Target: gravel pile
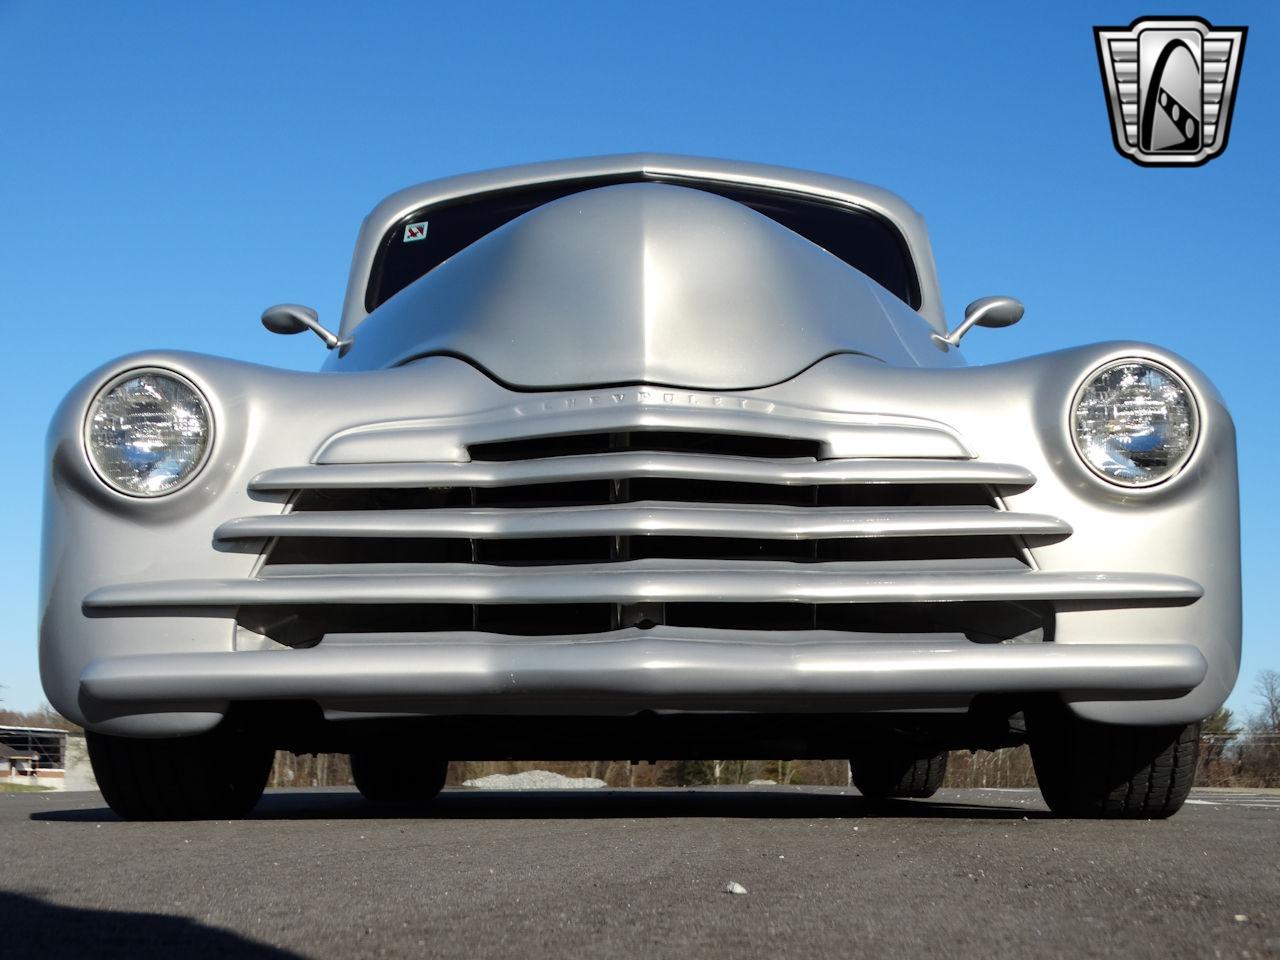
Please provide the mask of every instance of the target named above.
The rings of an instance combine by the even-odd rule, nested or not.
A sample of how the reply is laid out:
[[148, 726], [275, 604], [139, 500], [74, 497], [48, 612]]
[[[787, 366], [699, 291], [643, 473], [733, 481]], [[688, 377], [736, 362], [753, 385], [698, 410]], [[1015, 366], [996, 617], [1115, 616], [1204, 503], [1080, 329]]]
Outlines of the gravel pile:
[[514, 774], [496, 774], [464, 781], [462, 786], [493, 790], [579, 789], [603, 788], [607, 785], [603, 780], [588, 777], [574, 778], [543, 770], [532, 770]]

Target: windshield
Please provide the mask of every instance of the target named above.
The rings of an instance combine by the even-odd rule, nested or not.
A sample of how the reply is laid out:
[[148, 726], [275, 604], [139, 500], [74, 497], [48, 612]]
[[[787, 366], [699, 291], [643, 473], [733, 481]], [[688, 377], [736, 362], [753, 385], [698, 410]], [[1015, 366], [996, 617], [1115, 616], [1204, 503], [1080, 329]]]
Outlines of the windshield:
[[[380, 245], [366, 290], [365, 309], [370, 311], [478, 239], [536, 207], [568, 195], [611, 183], [634, 182], [648, 178], [631, 177], [603, 180], [559, 182], [548, 186], [468, 197], [460, 201], [424, 208], [409, 215], [388, 232]], [[703, 182], [676, 181], [679, 185], [701, 189], [741, 203], [791, 229], [867, 275], [914, 309], [920, 306], [919, 283], [903, 237], [886, 219], [866, 210], [761, 190]]]

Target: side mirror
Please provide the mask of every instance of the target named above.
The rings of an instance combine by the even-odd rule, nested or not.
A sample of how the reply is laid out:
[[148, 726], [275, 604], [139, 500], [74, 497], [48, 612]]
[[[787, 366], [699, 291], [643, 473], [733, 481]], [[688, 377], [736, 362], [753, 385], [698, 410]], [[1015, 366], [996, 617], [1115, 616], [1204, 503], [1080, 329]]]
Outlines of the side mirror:
[[1006, 327], [1016, 323], [1024, 316], [1024, 305], [1019, 301], [1011, 297], [994, 296], [977, 299], [966, 307], [964, 321], [945, 337], [934, 335], [935, 339], [951, 346], [956, 346], [964, 335], [974, 326], [979, 326], [993, 328]]
[[268, 308], [261, 314], [261, 321], [264, 327], [273, 333], [288, 335], [300, 333], [306, 330], [311, 330], [323, 341], [329, 350], [344, 346], [350, 342], [341, 340], [334, 334], [319, 323], [318, 314], [313, 308], [295, 304], [279, 304]]

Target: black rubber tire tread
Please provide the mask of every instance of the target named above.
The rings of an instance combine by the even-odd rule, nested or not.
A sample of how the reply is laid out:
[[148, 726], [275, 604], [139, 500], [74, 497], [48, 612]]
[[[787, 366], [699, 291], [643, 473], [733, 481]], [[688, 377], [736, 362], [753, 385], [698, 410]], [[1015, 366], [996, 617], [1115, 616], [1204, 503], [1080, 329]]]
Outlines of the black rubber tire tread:
[[380, 748], [366, 748], [353, 751], [350, 756], [353, 781], [362, 795], [373, 804], [404, 807], [425, 807], [438, 795], [445, 783], [448, 771], [448, 761], [444, 760], [414, 758], [411, 751]]
[[1162, 819], [1173, 815], [1183, 806], [1193, 784], [1199, 749], [1200, 724], [1156, 727], [1105, 725], [1079, 719], [1064, 709], [1049, 709], [1029, 716], [1032, 760], [1042, 795], [1053, 813], [1065, 817], [1105, 819]]
[[948, 753], [944, 751], [922, 757], [908, 752], [887, 750], [864, 753], [850, 760], [852, 782], [862, 795], [870, 799], [908, 798], [923, 799], [933, 796], [940, 787], [946, 774]]
[[86, 740], [91, 762], [99, 788], [110, 807], [122, 819], [135, 821], [237, 819], [247, 815], [259, 800], [269, 775], [274, 754], [269, 747], [218, 730], [195, 737], [152, 739], [125, 738], [87, 731]]

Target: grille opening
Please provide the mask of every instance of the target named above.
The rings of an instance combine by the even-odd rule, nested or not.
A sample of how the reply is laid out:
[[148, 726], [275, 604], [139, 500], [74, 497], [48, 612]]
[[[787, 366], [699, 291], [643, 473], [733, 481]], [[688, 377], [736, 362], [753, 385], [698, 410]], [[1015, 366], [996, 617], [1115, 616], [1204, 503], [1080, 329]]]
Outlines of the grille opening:
[[473, 461], [510, 461], [576, 455], [588, 455], [620, 450], [635, 450], [653, 452], [691, 452], [731, 456], [774, 459], [821, 458], [823, 445], [818, 441], [799, 438], [728, 434], [715, 434], [693, 431], [634, 430], [629, 432], [580, 434], [529, 438], [481, 443], [468, 446]]
[[654, 535], [620, 538], [626, 542], [627, 554], [631, 559], [665, 558], [672, 559], [778, 560], [789, 561], [811, 561], [815, 559], [815, 541], [737, 538], [685, 537]]
[[301, 564], [397, 564], [466, 563], [525, 566], [595, 563], [617, 559], [612, 551], [614, 538], [604, 537], [559, 538], [549, 539], [474, 540], [465, 538], [351, 538], [291, 537], [279, 539], [264, 562], [266, 566]]
[[290, 647], [310, 647], [320, 642], [327, 633], [402, 633], [468, 631], [472, 629], [475, 609], [470, 605], [456, 604], [369, 606], [348, 604], [329, 606], [258, 606], [240, 608], [236, 623], [245, 628]]
[[528, 508], [652, 501], [799, 506], [899, 507], [922, 506], [994, 506], [995, 500], [984, 486], [965, 484], [884, 484], [794, 485], [642, 477], [621, 481], [600, 480], [487, 487], [322, 490], [303, 491], [294, 502], [294, 512], [417, 509], [477, 506]]
[[460, 539], [287, 537], [277, 540], [265, 561], [265, 565], [297, 564], [425, 563], [467, 563], [472, 557], [469, 541]]
[[294, 503], [293, 512], [422, 509], [476, 506], [512, 508], [571, 506], [646, 501], [803, 506], [890, 507], [995, 506], [995, 499], [986, 487], [970, 484], [866, 484], [794, 485], [640, 477], [621, 481], [601, 480], [515, 485], [497, 487], [403, 488], [302, 491]]
[[617, 604], [471, 605], [467, 604], [349, 605], [293, 607], [245, 607], [240, 610], [237, 621], [241, 626], [290, 647], [309, 647], [321, 642], [325, 635], [337, 633], [378, 634], [464, 632], [479, 631], [519, 636], [600, 633], [616, 628]]
[[903, 507], [910, 506], [993, 506], [995, 501], [986, 487], [966, 484], [872, 484], [784, 485], [727, 481], [688, 480], [644, 477], [628, 481], [625, 500], [631, 501], [646, 500], [709, 503], [739, 503], [796, 506]]
[[803, 562], [844, 561], [895, 561], [973, 559], [1003, 559], [1019, 556], [1017, 544], [1009, 537], [852, 538], [829, 540], [789, 540], [738, 538], [676, 537], [658, 535], [623, 538], [628, 541], [629, 558], [780, 560]]
[[395, 488], [339, 489], [334, 490], [316, 489], [302, 491], [294, 501], [293, 512], [416, 509], [468, 506], [471, 502], [471, 491], [465, 487], [444, 488]]
[[502, 566], [547, 566], [601, 563], [627, 559], [744, 560], [804, 562], [849, 561], [1009, 560], [1022, 557], [1016, 541], [1010, 537], [989, 536], [983, 537], [950, 536], [816, 540], [639, 535], [612, 537], [576, 537], [516, 539], [280, 537], [265, 560], [266, 566], [304, 564], [394, 564], [471, 563]]
[[820, 487], [805, 485], [796, 486], [718, 481], [667, 479], [645, 477], [628, 481], [627, 499], [634, 501], [663, 501], [704, 503], [755, 504], [767, 504], [791, 506], [815, 505]]
[[522, 635], [579, 634], [607, 632], [616, 625], [616, 604], [536, 605], [502, 605], [480, 606], [475, 607], [477, 629], [487, 632]]
[[1053, 613], [1050, 604], [992, 601], [877, 604], [733, 603], [646, 603], [640, 617], [635, 607], [601, 603], [506, 605], [435, 604], [431, 605], [347, 605], [296, 607], [242, 607], [237, 619], [241, 626], [288, 646], [305, 647], [320, 643], [327, 633], [426, 633], [479, 631], [518, 636], [534, 636], [606, 633], [639, 621], [689, 628], [773, 631], [825, 630], [881, 634], [890, 642], [895, 634], [963, 634], [976, 643], [1051, 641], [1053, 633]]
[[536, 484], [510, 487], [474, 488], [472, 495], [474, 505], [517, 508], [522, 506], [527, 508], [599, 504], [610, 502], [612, 494], [612, 482], [608, 480], [595, 480], [564, 483]]
[[612, 537], [583, 537], [544, 539], [540, 538], [501, 540], [472, 540], [474, 562], [482, 564], [535, 566], [607, 562], [615, 557], [612, 551]]
[[1014, 639], [1040, 629], [1048, 639], [1054, 617], [1051, 605], [1040, 601], [1025, 602], [993, 601], [886, 604], [851, 604], [818, 606], [818, 629], [865, 631], [875, 633], [907, 632], [930, 633], [963, 633], [975, 642], [997, 642]]
[[612, 482], [607, 480], [559, 483], [530, 484], [491, 488], [452, 487], [446, 488], [385, 488], [302, 491], [293, 505], [293, 512], [426, 509], [475, 506], [522, 507], [527, 508], [599, 504], [611, 502]]
[[1052, 612], [1048, 605], [1040, 603], [1019, 604], [1007, 602], [954, 602], [883, 604], [717, 603], [664, 603], [663, 621], [670, 626], [748, 630], [773, 630], [790, 631], [823, 630], [880, 634], [919, 633], [964, 634], [976, 642], [999, 642], [1047, 628], [1052, 622]]
[[816, 628], [818, 605], [799, 603], [667, 603], [663, 614], [666, 625], [699, 628], [717, 628], [741, 630], [811, 630]]
[[937, 536], [933, 537], [872, 538], [825, 540], [816, 543], [816, 560], [878, 561], [920, 560], [1002, 559], [1016, 558], [1023, 561], [1023, 553], [1015, 538], [1007, 536]]

